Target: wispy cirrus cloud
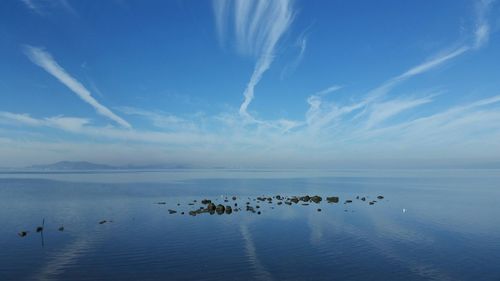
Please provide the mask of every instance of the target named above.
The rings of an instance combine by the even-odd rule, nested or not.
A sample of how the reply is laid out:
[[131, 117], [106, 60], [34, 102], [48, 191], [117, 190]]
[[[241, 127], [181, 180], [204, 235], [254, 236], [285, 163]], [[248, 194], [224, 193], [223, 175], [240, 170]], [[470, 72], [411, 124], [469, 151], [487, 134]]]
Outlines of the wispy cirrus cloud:
[[131, 128], [131, 125], [126, 121], [114, 113], [109, 109], [100, 103], [94, 98], [89, 90], [67, 72], [64, 68], [60, 66], [50, 54], [42, 48], [31, 46], [25, 46], [25, 53], [32, 62], [46, 71], [53, 76], [77, 95], [81, 99], [93, 107], [97, 113], [114, 121], [125, 128]]
[[482, 47], [488, 42], [490, 34], [490, 26], [488, 20], [488, 15], [491, 8], [496, 0], [479, 0], [476, 4], [476, 11], [477, 15], [476, 18], [476, 24], [474, 34], [474, 42], [473, 47], [477, 49]]
[[67, 0], [20, 0], [28, 9], [38, 14], [43, 16], [47, 15], [48, 11], [53, 8], [61, 8], [70, 13], [76, 15], [76, 11], [75, 10], [70, 4]]
[[252, 1], [241, 0], [229, 1], [220, 1], [214, 0], [213, 4], [215, 16], [215, 20], [219, 38], [224, 39], [228, 31], [234, 32], [234, 36], [240, 53], [250, 55], [257, 57], [257, 61], [249, 81], [243, 93], [244, 100], [240, 107], [239, 111], [240, 115], [250, 121], [256, 121], [248, 112], [248, 107], [253, 99], [256, 85], [259, 83], [263, 75], [270, 67], [275, 57], [275, 49], [278, 42], [289, 28], [293, 20], [294, 13], [292, 1], [285, 0], [275, 1], [260, 0]]

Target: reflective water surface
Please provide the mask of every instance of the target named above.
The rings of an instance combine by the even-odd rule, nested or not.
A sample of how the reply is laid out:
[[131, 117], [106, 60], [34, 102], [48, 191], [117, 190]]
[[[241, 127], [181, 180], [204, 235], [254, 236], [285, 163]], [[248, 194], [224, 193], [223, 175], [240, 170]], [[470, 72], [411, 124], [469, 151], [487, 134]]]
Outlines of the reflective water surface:
[[[436, 171], [414, 170], [389, 171], [359, 170], [332, 171], [324, 170], [175, 170], [171, 171], [154, 171], [53, 173], [41, 172], [0, 172], [0, 280], [298, 280], [500, 280], [500, 170], [446, 170]], [[324, 197], [320, 203], [279, 205], [275, 199], [270, 203], [252, 201], [256, 196], [285, 196], [318, 195]], [[186, 212], [199, 208], [201, 199], [211, 199], [214, 203], [242, 207], [241, 211], [221, 215], [205, 213], [192, 217]], [[246, 202], [253, 206], [259, 205], [261, 214], [245, 211]], [[339, 196], [339, 203], [326, 203], [326, 196]], [[36, 233], [44, 218], [43, 231]], [[20, 231], [28, 231], [25, 237], [18, 236]], [[366, 197], [367, 201], [358, 200], [355, 196]], [[376, 204], [368, 205], [369, 200], [376, 200]], [[379, 195], [385, 196], [380, 200], [375, 199]], [[170, 215], [168, 209], [177, 211]], [[344, 205], [345, 200], [354, 201]]]

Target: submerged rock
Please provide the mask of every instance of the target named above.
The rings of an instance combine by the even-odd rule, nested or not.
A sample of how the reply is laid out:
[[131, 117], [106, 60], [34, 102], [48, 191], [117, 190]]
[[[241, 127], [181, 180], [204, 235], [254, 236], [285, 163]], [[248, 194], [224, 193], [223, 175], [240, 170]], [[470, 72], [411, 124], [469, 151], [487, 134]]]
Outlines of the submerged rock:
[[347, 200], [346, 199], [345, 204], [348, 203], [352, 203], [352, 200]]
[[106, 220], [103, 220], [99, 221], [99, 224], [103, 224], [107, 222]]
[[384, 199], [384, 196], [379, 195], [378, 197], [377, 195], [377, 199]]
[[64, 230], [64, 226], [60, 226], [58, 229], [58, 231], [63, 232]]
[[292, 203], [288, 201], [286, 201], [285, 204], [290, 205], [292, 205]]
[[277, 203], [277, 205], [282, 205], [284, 203], [280, 201], [280, 202]]
[[177, 211], [170, 209], [168, 210], [169, 214], [173, 214], [177, 213]]
[[326, 198], [328, 203], [338, 203], [339, 201], [339, 197], [333, 196], [332, 197], [328, 197]]
[[200, 202], [205, 205], [206, 205], [211, 203], [213, 201], [206, 199], [204, 199]]
[[364, 197], [361, 198], [362, 201], [366, 201], [366, 198]]
[[299, 200], [297, 197], [294, 197], [290, 199], [290, 201], [296, 204], [300, 201]]
[[29, 231], [22, 231], [18, 233], [18, 236], [23, 237], [27, 236], [28, 232]]
[[158, 202], [155, 204], [164, 205], [167, 203], [165, 202]]
[[232, 199], [233, 201], [237, 199], [236, 196], [233, 196]]
[[372, 205], [376, 202], [371, 201], [373, 202], [369, 202], [369, 205]]
[[317, 211], [320, 212], [323, 210], [320, 208], [318, 208]]

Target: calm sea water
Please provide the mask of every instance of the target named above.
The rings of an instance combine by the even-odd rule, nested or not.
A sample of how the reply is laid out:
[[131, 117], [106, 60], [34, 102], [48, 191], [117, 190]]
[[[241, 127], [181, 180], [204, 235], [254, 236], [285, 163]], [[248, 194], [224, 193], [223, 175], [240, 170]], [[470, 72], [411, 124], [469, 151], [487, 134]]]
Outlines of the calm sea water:
[[[179, 170], [140, 172], [21, 173], [7, 172], [0, 173], [0, 280], [400, 280], [500, 280], [500, 170], [387, 171], [361, 170], [335, 171], [301, 170]], [[221, 215], [200, 214], [195, 217], [180, 213], [198, 208], [200, 200], [205, 198], [225, 204], [244, 206], [250, 196], [251, 206], [260, 205], [261, 214], [242, 211]], [[322, 203], [281, 205], [251, 201], [257, 196], [290, 195], [322, 195]], [[325, 196], [340, 196], [338, 204], [324, 202]], [[367, 204], [379, 195], [386, 197], [372, 205]], [[44, 232], [35, 231], [44, 218]], [[366, 196], [368, 201], [355, 200], [356, 196]], [[29, 231], [25, 238], [18, 235], [19, 231]], [[168, 209], [175, 209], [177, 213], [169, 214]], [[351, 198], [354, 203], [342, 204]], [[194, 205], [187, 205], [194, 200], [199, 201]], [[229, 197], [229, 202], [224, 202], [225, 195]], [[64, 225], [64, 231], [57, 230]]]

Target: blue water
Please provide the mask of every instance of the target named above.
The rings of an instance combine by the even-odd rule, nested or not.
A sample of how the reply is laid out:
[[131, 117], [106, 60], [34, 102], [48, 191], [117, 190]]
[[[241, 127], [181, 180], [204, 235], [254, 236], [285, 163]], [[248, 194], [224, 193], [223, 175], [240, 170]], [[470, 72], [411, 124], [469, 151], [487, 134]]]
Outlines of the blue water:
[[[71, 173], [23, 172], [0, 172], [0, 280], [500, 280], [500, 170], [406, 170], [394, 171], [352, 170], [338, 171], [316, 170], [174, 170], [170, 171], [86, 172]], [[281, 205], [252, 201], [257, 196], [291, 195], [322, 195], [322, 203]], [[244, 209], [229, 215], [201, 214], [193, 217], [182, 213], [197, 209], [204, 198], [226, 205], [236, 203]], [[261, 214], [244, 211], [247, 200], [253, 206], [260, 205]], [[338, 204], [325, 202], [325, 196], [340, 196]], [[44, 220], [44, 232], [36, 233], [35, 229]], [[18, 237], [18, 231], [30, 231], [26, 237]], [[356, 196], [366, 196], [367, 201], [356, 200]], [[347, 199], [353, 200], [352, 204], [342, 204]], [[173, 209], [178, 212], [170, 215], [167, 209]], [[376, 199], [376, 203], [370, 206], [367, 202]], [[383, 195], [385, 199], [377, 200], [377, 195]], [[194, 200], [199, 201], [194, 205], [187, 205]], [[227, 195], [230, 202], [223, 202]], [[64, 231], [57, 230], [64, 225]]]

